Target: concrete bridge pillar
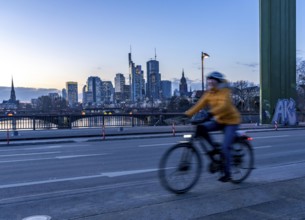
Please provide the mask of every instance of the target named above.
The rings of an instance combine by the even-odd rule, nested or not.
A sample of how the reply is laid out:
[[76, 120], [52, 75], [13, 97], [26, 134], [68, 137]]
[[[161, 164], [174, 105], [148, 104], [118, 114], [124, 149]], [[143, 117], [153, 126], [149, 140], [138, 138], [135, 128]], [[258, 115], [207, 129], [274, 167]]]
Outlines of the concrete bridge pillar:
[[260, 0], [260, 84], [261, 88], [260, 101], [260, 119], [261, 123], [270, 123], [275, 110], [278, 99], [296, 99], [296, 0]]

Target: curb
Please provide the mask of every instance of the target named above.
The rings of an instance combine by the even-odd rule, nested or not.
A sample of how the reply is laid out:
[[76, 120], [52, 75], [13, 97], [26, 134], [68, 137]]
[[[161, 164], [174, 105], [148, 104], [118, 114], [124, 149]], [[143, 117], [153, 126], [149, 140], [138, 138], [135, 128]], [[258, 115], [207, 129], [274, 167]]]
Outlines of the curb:
[[[41, 137], [27, 138], [11, 139], [9, 144], [6, 143], [6, 140], [0, 138], [0, 147], [17, 146], [31, 145], [46, 144], [57, 144], [68, 143], [87, 142], [108, 141], [121, 140], [138, 139], [151, 138], [170, 137], [174, 137], [181, 136], [186, 133], [192, 132], [188, 130], [183, 130], [181, 131], [176, 131], [174, 136], [172, 132], [139, 132], [120, 134], [107, 134], [104, 140], [102, 135], [98, 135], [92, 134], [93, 135], [71, 136], [63, 136], [55, 137], [57, 136], [49, 137]], [[305, 127], [280, 127], [276, 130], [273, 128], [262, 128], [264, 127], [254, 129], [250, 128], [241, 128], [238, 130], [246, 130], [246, 132], [265, 132], [276, 131], [281, 132], [279, 131], [294, 130], [300, 130], [305, 129]], [[215, 133], [220, 133], [220, 131], [216, 131]], [[86, 139], [87, 138], [95, 138], [93, 139]], [[77, 140], [70, 140], [76, 138]], [[79, 140], [80, 139], [84, 139], [86, 140]]]

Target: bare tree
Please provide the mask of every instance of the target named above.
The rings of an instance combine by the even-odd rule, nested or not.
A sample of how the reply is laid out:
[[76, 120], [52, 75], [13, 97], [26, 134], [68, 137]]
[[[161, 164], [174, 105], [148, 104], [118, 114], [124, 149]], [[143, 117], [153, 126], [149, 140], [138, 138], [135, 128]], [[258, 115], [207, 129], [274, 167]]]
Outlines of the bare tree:
[[233, 91], [233, 98], [234, 104], [238, 107], [240, 111], [258, 111], [259, 105], [259, 87], [254, 85], [255, 84], [247, 81], [241, 80], [240, 81], [234, 82], [232, 83]]
[[302, 121], [304, 120], [305, 114], [305, 60], [303, 60], [299, 58], [297, 61], [296, 69], [297, 77], [296, 81], [297, 89], [297, 107], [300, 112], [302, 115]]

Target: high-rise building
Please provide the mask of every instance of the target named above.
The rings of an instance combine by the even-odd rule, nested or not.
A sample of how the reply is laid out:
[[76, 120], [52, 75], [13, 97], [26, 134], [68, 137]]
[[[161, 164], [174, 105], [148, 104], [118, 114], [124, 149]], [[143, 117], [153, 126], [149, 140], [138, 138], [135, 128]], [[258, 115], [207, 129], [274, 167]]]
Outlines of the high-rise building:
[[125, 78], [123, 74], [121, 73], [117, 73], [115, 77], [115, 92], [123, 92], [124, 87], [125, 83]]
[[[155, 59], [156, 60], [151, 60], [147, 62], [147, 80], [146, 97], [147, 97], [151, 100], [160, 99], [161, 83], [161, 75], [159, 72], [159, 62]], [[156, 56], [155, 57], [156, 59]]]
[[101, 88], [102, 94], [102, 102], [106, 104], [109, 104], [113, 102], [114, 90], [113, 85], [111, 81], [103, 81], [102, 84], [102, 90]]
[[172, 94], [172, 85], [171, 81], [167, 80], [162, 80], [161, 83], [161, 90], [162, 96], [160, 96], [164, 99], [168, 99], [171, 98]]
[[130, 91], [130, 95], [131, 99], [130, 101], [134, 102], [143, 101], [144, 97], [145, 88], [144, 74], [140, 65], [135, 66], [135, 64], [132, 60], [131, 55], [131, 53], [128, 54], [129, 62], [129, 77]]
[[78, 83], [76, 82], [68, 81], [70, 82], [66, 82], [66, 86], [68, 101], [69, 106], [72, 107], [73, 107], [77, 106], [78, 102]]
[[67, 100], [67, 91], [64, 87], [62, 90], [62, 96], [64, 100]]
[[87, 80], [87, 92], [91, 92], [92, 94], [92, 100], [87, 100], [89, 101], [93, 104], [100, 104], [102, 101], [102, 81], [99, 77], [95, 76], [89, 76]]
[[83, 96], [82, 102], [83, 104], [83, 106], [92, 105], [93, 103], [93, 93], [89, 91], [88, 92], [87, 85], [84, 85], [83, 88], [82, 92]]
[[130, 94], [131, 95], [130, 91], [131, 89], [130, 90], [130, 85], [125, 85], [124, 88], [123, 96], [123, 100], [131, 100]]
[[179, 88], [180, 96], [186, 96], [188, 93], [188, 91], [186, 79], [184, 75], [184, 69], [182, 72], [182, 77], [180, 81]]
[[115, 98], [114, 98], [116, 103], [120, 103], [121, 101], [125, 100], [124, 97], [124, 93], [125, 79], [124, 75], [121, 73], [117, 73], [114, 80], [115, 82]]

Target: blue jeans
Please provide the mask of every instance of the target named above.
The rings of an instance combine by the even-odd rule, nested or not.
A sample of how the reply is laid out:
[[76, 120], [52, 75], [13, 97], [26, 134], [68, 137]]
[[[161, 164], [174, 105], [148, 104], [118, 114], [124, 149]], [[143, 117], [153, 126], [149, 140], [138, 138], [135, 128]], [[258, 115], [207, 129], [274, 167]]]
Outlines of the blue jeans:
[[224, 134], [224, 137], [221, 148], [222, 150], [222, 155], [224, 158], [225, 162], [224, 167], [224, 171], [225, 175], [230, 175], [231, 160], [231, 156], [230, 149], [235, 137], [237, 129], [238, 129], [239, 125], [230, 125], [220, 124], [213, 120], [211, 120], [203, 123], [197, 126], [196, 135], [194, 136], [201, 136], [205, 138], [209, 143], [213, 145], [213, 143], [210, 136], [208, 132], [215, 131], [223, 130]]

